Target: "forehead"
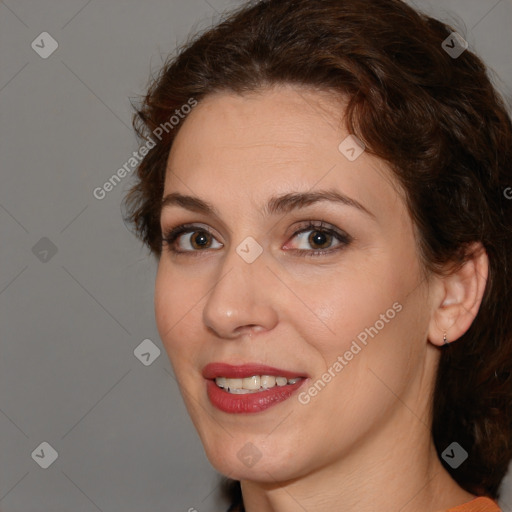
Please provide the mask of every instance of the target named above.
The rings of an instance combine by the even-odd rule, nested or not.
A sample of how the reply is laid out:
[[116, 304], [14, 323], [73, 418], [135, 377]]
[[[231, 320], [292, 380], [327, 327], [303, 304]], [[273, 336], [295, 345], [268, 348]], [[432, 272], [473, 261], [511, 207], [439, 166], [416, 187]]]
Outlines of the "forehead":
[[370, 206], [387, 209], [396, 208], [400, 190], [387, 165], [381, 160], [365, 152], [354, 161], [349, 161], [338, 148], [348, 135], [343, 120], [344, 100], [332, 93], [287, 85], [259, 91], [255, 93], [240, 95], [230, 92], [220, 92], [208, 96], [198, 104], [182, 124], [169, 155], [164, 194], [176, 191], [200, 196], [206, 199], [227, 201], [244, 199], [263, 204], [265, 197], [279, 193], [335, 188]]
[[[230, 158], [238, 164], [242, 154], [279, 164], [285, 156], [291, 161], [299, 161], [306, 157], [312, 156], [312, 150], [321, 140], [317, 137], [311, 138], [313, 132], [317, 132], [319, 126], [323, 126], [323, 131], [334, 131], [341, 123], [342, 105], [330, 94], [284, 85], [242, 95], [229, 92], [218, 92], [210, 95], [201, 101], [184, 122], [172, 148], [171, 157], [179, 160], [182, 154], [176, 156], [177, 150], [183, 145], [196, 148], [193, 153], [185, 156], [189, 163], [203, 163], [207, 154], [221, 158], [227, 162]], [[325, 140], [321, 146], [324, 150], [331, 145], [332, 140]]]

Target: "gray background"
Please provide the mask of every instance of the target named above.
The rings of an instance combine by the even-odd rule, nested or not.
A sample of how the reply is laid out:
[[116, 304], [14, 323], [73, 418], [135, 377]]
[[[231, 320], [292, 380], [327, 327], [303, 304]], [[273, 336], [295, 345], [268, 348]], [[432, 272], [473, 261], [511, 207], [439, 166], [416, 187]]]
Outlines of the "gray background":
[[[132, 181], [129, 176], [101, 201], [92, 195], [138, 148], [131, 126], [131, 99], [144, 92], [151, 70], [157, 69], [166, 55], [191, 32], [207, 27], [223, 10], [239, 2], [222, 0], [112, 0], [0, 1], [0, 99], [1, 117], [0, 260], [0, 350], [0, 508], [3, 512], [62, 511], [104, 512], [226, 510], [217, 497], [218, 477], [210, 467], [183, 404], [155, 326], [152, 301], [156, 262], [124, 226], [120, 211], [121, 199]], [[457, 29], [497, 74], [496, 85], [510, 99], [512, 88], [512, 0], [414, 0], [414, 5], [443, 19], [458, 22]], [[58, 42], [58, 50], [45, 60], [30, 45], [45, 30]], [[162, 352], [148, 367], [134, 356], [135, 347], [149, 338]], [[39, 467], [36, 455], [46, 441], [58, 452], [58, 457], [48, 469]], [[505, 511], [512, 512], [512, 481], [508, 478], [501, 503]]]

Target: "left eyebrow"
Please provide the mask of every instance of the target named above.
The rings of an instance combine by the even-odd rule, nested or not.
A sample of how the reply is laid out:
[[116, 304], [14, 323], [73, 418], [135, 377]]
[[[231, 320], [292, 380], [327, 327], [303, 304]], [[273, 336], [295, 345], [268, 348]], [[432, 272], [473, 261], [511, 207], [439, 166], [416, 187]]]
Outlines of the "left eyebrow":
[[[324, 190], [326, 191], [304, 192], [299, 192], [289, 193], [279, 196], [275, 196], [270, 199], [264, 209], [265, 215], [275, 215], [287, 213], [293, 210], [302, 208], [316, 203], [326, 201], [338, 203], [355, 208], [375, 219], [375, 215], [358, 201], [343, 194], [335, 190]], [[209, 203], [197, 197], [175, 193], [167, 194], [162, 200], [161, 205], [162, 209], [176, 205], [194, 212], [220, 217], [215, 207]]]
[[358, 201], [335, 190], [296, 193], [290, 193], [271, 198], [265, 208], [265, 213], [272, 215], [287, 213], [295, 209], [302, 208], [320, 202], [326, 201], [338, 203], [355, 208], [375, 219], [375, 215]]

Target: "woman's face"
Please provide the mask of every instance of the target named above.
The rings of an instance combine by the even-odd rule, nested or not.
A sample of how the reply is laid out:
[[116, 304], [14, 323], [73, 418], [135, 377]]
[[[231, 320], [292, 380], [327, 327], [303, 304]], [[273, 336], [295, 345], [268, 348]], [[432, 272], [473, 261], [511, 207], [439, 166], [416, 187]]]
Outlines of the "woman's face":
[[328, 94], [288, 85], [252, 94], [217, 93], [204, 98], [183, 123], [169, 155], [161, 220], [163, 234], [187, 223], [186, 230], [164, 245], [156, 278], [155, 307], [158, 330], [172, 364], [188, 410], [211, 462], [219, 471], [233, 478], [272, 482], [287, 480], [370, 454], [375, 462], [386, 457], [395, 446], [397, 436], [424, 436], [429, 394], [434, 376], [437, 351], [426, 341], [432, 308], [420, 265], [412, 222], [392, 175], [384, 163], [351, 143], [340, 121], [341, 101]]

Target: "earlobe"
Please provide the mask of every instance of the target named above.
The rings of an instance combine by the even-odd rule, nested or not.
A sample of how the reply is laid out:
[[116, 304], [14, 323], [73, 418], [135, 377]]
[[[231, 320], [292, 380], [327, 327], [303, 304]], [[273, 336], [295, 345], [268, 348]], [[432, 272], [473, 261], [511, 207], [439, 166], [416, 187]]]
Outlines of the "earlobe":
[[461, 267], [445, 276], [437, 276], [440, 291], [433, 311], [429, 329], [428, 339], [435, 345], [442, 346], [457, 340], [468, 330], [479, 310], [486, 286], [488, 274], [488, 256], [481, 243], [474, 243], [468, 249], [469, 258]]

